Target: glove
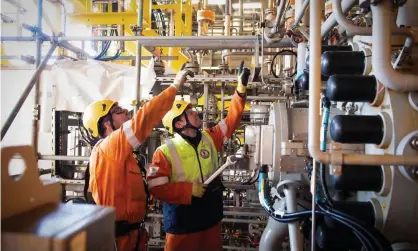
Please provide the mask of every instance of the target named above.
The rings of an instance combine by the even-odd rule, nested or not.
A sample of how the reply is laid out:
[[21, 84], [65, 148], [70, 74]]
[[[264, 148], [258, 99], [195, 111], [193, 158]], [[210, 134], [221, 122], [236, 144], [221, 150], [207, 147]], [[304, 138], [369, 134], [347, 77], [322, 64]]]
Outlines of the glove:
[[250, 70], [248, 68], [244, 68], [244, 61], [242, 61], [239, 68], [238, 73], [238, 84], [237, 89], [238, 93], [243, 94], [245, 94], [247, 89], [247, 86], [250, 74]]
[[198, 197], [201, 198], [205, 192], [206, 189], [204, 185], [199, 183], [193, 183], [192, 190], [192, 194], [194, 197]]
[[187, 76], [194, 77], [194, 73], [191, 71], [186, 69], [177, 73], [177, 74], [174, 80], [172, 85], [170, 86], [174, 86], [178, 91], [181, 88], [187, 79]]

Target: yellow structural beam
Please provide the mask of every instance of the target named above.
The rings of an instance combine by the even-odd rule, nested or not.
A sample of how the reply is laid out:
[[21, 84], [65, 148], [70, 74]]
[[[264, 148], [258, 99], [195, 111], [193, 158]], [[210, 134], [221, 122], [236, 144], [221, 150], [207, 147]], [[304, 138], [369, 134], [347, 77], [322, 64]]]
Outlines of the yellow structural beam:
[[[1, 56], [5, 56], [5, 52], [4, 48], [3, 43], [0, 43], [0, 54]], [[1, 65], [2, 67], [5, 66], [9, 65], [9, 60], [5, 59], [1, 59]]]

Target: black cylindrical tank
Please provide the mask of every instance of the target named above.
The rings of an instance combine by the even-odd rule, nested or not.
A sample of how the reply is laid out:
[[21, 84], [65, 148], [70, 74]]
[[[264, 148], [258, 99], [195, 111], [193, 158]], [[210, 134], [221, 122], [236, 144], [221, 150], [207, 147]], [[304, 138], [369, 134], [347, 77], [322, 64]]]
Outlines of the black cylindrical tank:
[[354, 52], [342, 51], [344, 52], [336, 51], [327, 51], [322, 54], [321, 59], [321, 71], [322, 75], [326, 76], [330, 76], [336, 74], [347, 74], [362, 75], [364, 71], [365, 65], [365, 56], [363, 52], [356, 51]]
[[351, 75], [339, 74], [337, 75], [333, 75], [328, 79], [327, 84], [326, 95], [329, 100], [334, 101], [340, 101], [363, 102], [371, 102], [375, 99], [377, 88], [377, 84], [375, 76], [365, 76]]
[[[323, 45], [321, 48], [321, 54], [327, 51], [352, 51], [352, 47], [350, 46], [346, 46], [328, 45]], [[309, 54], [306, 59], [306, 68], [309, 69]]]
[[343, 165], [341, 175], [335, 176], [330, 176], [330, 183], [329, 185], [333, 187], [337, 190], [352, 191], [373, 191], [378, 192], [381, 190], [383, 183], [383, 171], [381, 166], [363, 166]]
[[336, 115], [332, 120], [330, 126], [330, 133], [333, 140], [340, 143], [365, 144], [379, 144], [382, 142], [384, 130], [383, 119], [378, 115], [373, 116], [365, 115]]

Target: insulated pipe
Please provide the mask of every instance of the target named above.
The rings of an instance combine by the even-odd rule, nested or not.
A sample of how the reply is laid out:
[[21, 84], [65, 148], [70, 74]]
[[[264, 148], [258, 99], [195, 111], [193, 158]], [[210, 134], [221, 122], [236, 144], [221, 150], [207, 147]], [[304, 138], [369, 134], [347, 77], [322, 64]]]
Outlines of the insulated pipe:
[[[136, 59], [135, 63], [136, 71], [136, 84], [134, 88], [134, 92], [135, 98], [132, 103], [134, 110], [134, 114], [139, 109], [140, 99], [140, 91], [141, 73], [142, 59], [141, 61], [142, 52], [142, 48], [140, 41], [137, 41], [136, 46]], [[137, 23], [138, 23], [136, 35], [141, 37], [142, 36], [143, 16], [143, 0], [137, 0], [137, 8], [138, 16]]]
[[377, 155], [351, 154], [331, 153], [320, 151], [320, 112], [321, 74], [321, 66], [320, 62], [321, 54], [321, 34], [320, 30], [321, 18], [321, 1], [312, 1], [310, 8], [310, 22], [311, 26], [310, 35], [310, 69], [309, 80], [310, 84], [309, 93], [309, 122], [308, 145], [310, 155], [317, 161], [325, 164], [340, 165], [344, 164], [349, 165], [403, 165], [410, 166], [418, 164], [418, 156]]
[[[230, 0], [226, 0], [225, 2], [225, 6], [224, 29], [224, 34], [226, 37], [231, 36], [231, 29], [230, 31], [231, 26], [231, 22], [230, 7]], [[222, 63], [224, 64], [228, 64], [229, 62], [224, 58], [226, 57], [222, 57]], [[229, 50], [224, 50], [223, 53], [229, 53]]]
[[[302, 243], [302, 238], [301, 233], [299, 230], [299, 222], [293, 222], [288, 224], [289, 232], [290, 249], [293, 251], [301, 251], [303, 250]], [[288, 187], [284, 189], [285, 198], [286, 202], [287, 213], [292, 213], [297, 212], [297, 208], [296, 195], [295, 187], [291, 186], [288, 186]]]
[[6, 36], [8, 37], [1, 36], [0, 39], [1, 42], [32, 42], [36, 40], [35, 37], [31, 36], [21, 37], [23, 36]]
[[35, 85], [39, 78], [48, 61], [57, 47], [57, 43], [53, 43], [46, 56], [42, 61], [32, 77], [28, 85], [23, 92], [17, 103], [12, 110], [11, 114], [9, 116], [3, 126], [1, 130], [1, 140], [2, 140], [7, 132], [13, 121], [16, 117], [18, 113], [23, 105], [26, 99], [30, 93], [34, 85]]
[[[418, 91], [418, 76], [414, 74], [402, 73], [392, 68], [391, 61], [391, 30], [387, 28], [391, 26], [391, 6], [389, 1], [386, 0], [377, 5], [371, 5], [372, 13], [374, 22], [373, 29], [373, 34], [372, 41], [373, 45], [372, 50], [372, 63], [374, 71], [374, 74], [379, 81], [386, 87], [393, 90], [401, 92], [405, 92]], [[412, 39], [407, 37], [406, 46], [413, 44], [412, 43]]]
[[[337, 25], [336, 17], [335, 13], [332, 13], [326, 20], [322, 25], [321, 30], [321, 37], [323, 38], [328, 34], [331, 29]], [[359, 0], [343, 0], [342, 5], [342, 11], [345, 15], [358, 1]], [[321, 10], [322, 12], [322, 7]]]
[[[348, 36], [361, 35], [370, 36], [372, 35], [372, 27], [362, 27], [355, 25], [350, 21], [346, 17], [341, 6], [341, 0], [333, 0], [332, 6], [333, 8], [333, 13], [335, 13], [335, 17], [338, 23], [341, 27], [345, 29]], [[411, 34], [408, 28], [397, 28], [392, 29], [392, 34], [402, 34], [409, 35]], [[390, 16], [391, 18], [391, 6], [388, 6], [388, 11], [386, 15], [388, 15], [388, 22], [386, 22], [387, 26], [383, 26], [388, 30], [387, 27], [391, 27]], [[374, 24], [382, 25], [380, 23], [375, 21]], [[380, 3], [376, 5], [386, 5], [384, 3]], [[375, 4], [370, 5], [373, 7]], [[390, 42], [390, 36], [388, 40]], [[385, 3], [387, 0], [384, 0]]]
[[[298, 24], [302, 19], [305, 13], [305, 12], [309, 5], [310, 0], [305, 0], [302, 5], [300, 10], [297, 14], [295, 20], [293, 24], [293, 26], [297, 26]], [[298, 8], [297, 6], [296, 8]]]

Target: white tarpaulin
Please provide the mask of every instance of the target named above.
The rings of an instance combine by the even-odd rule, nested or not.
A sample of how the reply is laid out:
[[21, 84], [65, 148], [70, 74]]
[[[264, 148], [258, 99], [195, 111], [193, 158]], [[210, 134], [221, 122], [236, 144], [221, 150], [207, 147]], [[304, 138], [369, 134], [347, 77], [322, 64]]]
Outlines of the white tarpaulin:
[[[136, 97], [134, 90], [136, 83], [136, 76], [135, 67], [92, 60], [82, 60], [78, 61], [64, 60], [55, 64], [49, 71], [45, 70], [42, 75], [42, 79], [41, 128], [44, 131], [49, 131], [50, 124], [47, 118], [51, 118], [52, 108], [58, 111], [63, 110], [77, 112], [83, 112], [87, 105], [95, 101], [102, 99], [109, 99], [117, 101], [125, 108], [132, 109], [131, 103]], [[148, 68], [142, 67], [141, 72], [141, 87], [140, 94], [142, 99], [148, 98], [150, 91], [155, 83], [154, 60], [150, 60], [150, 64]]]

